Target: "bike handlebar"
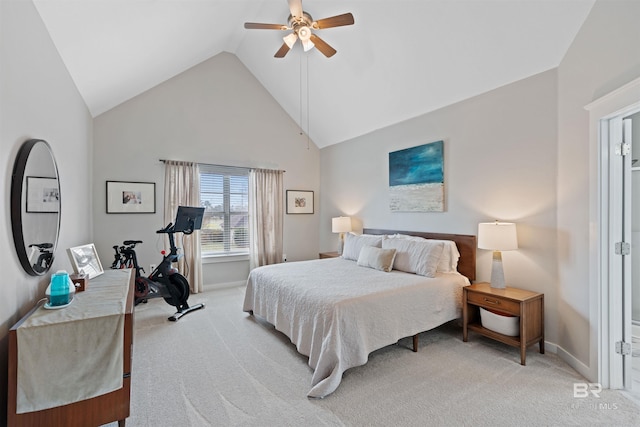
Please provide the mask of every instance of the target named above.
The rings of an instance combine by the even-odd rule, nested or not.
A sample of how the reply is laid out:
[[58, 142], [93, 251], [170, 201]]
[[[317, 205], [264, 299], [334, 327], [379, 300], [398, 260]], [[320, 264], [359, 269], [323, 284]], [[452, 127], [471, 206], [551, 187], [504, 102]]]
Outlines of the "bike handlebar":
[[172, 233], [174, 232], [173, 227], [173, 223], [170, 222], [165, 228], [161, 229], [156, 231], [156, 233]]

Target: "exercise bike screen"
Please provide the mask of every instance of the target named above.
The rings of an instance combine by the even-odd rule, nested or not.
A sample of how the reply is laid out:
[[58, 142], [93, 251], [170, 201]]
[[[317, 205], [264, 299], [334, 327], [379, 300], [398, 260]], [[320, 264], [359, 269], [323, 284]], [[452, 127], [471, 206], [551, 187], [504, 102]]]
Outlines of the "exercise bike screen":
[[175, 222], [174, 229], [175, 232], [183, 232], [187, 230], [195, 231], [200, 229], [202, 225], [202, 221], [205, 208], [203, 207], [197, 207], [179, 206], [178, 209]]

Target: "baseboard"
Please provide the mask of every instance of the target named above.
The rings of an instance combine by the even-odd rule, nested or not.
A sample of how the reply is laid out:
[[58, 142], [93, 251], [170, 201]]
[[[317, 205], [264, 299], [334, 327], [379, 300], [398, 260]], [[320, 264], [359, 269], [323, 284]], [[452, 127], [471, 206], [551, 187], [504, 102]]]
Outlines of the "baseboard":
[[209, 284], [205, 284], [204, 287], [205, 290], [210, 290], [223, 289], [235, 287], [245, 286], [246, 284], [246, 280], [241, 281], [227, 282], [221, 283]]
[[587, 366], [565, 350], [561, 347], [556, 344], [546, 341], [545, 342], [545, 352], [554, 353], [579, 373], [585, 377], [585, 378], [589, 378], [590, 374], [590, 370]]
[[[550, 352], [555, 352], [559, 357], [584, 377], [591, 381], [597, 381], [597, 378], [592, 378], [591, 369], [586, 365], [561, 347], [551, 343], [545, 342], [545, 349], [549, 348]], [[632, 338], [633, 342], [640, 342], [640, 326], [635, 324], [632, 327]], [[555, 347], [555, 351], [551, 349]]]
[[544, 343], [545, 349], [545, 353], [548, 352], [552, 353], [557, 354], [558, 347], [556, 344], [545, 341]]
[[[549, 347], [555, 347], [555, 353], [564, 361], [570, 366], [587, 379], [591, 381], [595, 381], [597, 379], [591, 377], [591, 369], [586, 365], [561, 347], [554, 344], [549, 344]], [[547, 345], [545, 341], [545, 349]]]

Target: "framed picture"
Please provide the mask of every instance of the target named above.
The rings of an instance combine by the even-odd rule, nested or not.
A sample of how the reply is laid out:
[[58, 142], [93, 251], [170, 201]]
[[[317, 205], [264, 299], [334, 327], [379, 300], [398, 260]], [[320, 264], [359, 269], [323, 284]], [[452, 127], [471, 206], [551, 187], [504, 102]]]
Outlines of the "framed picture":
[[401, 150], [389, 153], [389, 184], [390, 206], [391, 212], [444, 212], [444, 141], [435, 142]]
[[314, 214], [314, 191], [286, 190], [286, 214]]
[[75, 274], [84, 274], [88, 275], [89, 279], [100, 275], [104, 272], [95, 247], [94, 244], [89, 244], [81, 246], [75, 247], [67, 249], [68, 255], [72, 265]]
[[126, 213], [155, 213], [155, 183], [136, 182], [106, 181], [106, 212], [115, 214]]
[[26, 212], [33, 213], [59, 213], [59, 201], [60, 197], [59, 192], [58, 180], [54, 178], [27, 176], [26, 179], [27, 189], [26, 208]]

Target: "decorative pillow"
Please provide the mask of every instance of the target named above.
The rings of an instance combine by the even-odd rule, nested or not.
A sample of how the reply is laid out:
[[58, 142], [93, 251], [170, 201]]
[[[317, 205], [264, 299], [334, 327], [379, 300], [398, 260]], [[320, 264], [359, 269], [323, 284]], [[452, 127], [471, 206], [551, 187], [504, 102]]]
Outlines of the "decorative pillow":
[[383, 237], [382, 235], [356, 235], [348, 232], [345, 237], [342, 258], [357, 261], [361, 250], [363, 246], [372, 246], [380, 248]]
[[381, 271], [388, 272], [392, 270], [396, 252], [396, 249], [383, 249], [372, 246], [363, 246], [360, 252], [357, 262], [358, 266], [373, 268]]
[[413, 273], [428, 277], [435, 277], [439, 261], [442, 255], [444, 244], [441, 242], [435, 242], [431, 240], [426, 240], [422, 241], [395, 238], [382, 240], [382, 249], [396, 249], [396, 256], [394, 262], [393, 268], [397, 270]]
[[416, 241], [425, 241], [427, 240], [435, 242], [442, 242], [444, 245], [443, 252], [438, 264], [437, 271], [446, 273], [457, 272], [457, 267], [460, 256], [456, 243], [454, 241], [446, 240], [425, 239], [421, 237], [399, 234], [395, 234], [393, 235], [388, 235], [387, 238], [398, 238]]

